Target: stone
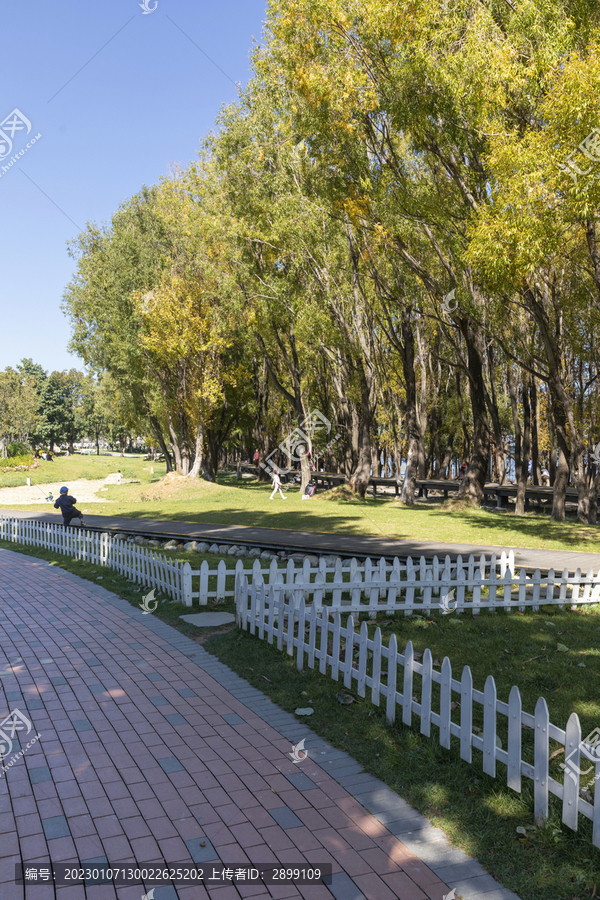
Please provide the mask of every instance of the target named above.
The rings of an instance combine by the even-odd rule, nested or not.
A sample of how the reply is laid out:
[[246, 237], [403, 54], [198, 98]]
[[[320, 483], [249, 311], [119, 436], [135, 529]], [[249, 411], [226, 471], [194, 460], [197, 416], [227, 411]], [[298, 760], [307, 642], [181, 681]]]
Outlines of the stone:
[[346, 559], [342, 561], [342, 570], [346, 570], [350, 569], [351, 565], [351, 560], [347, 559]]
[[151, 539], [147, 541], [147, 545], [150, 546], [154, 547], [158, 547], [162, 546], [161, 541], [156, 539]]
[[218, 552], [222, 554], [227, 554], [229, 549], [230, 545], [226, 545], [222, 544], [223, 545], [218, 545]]
[[113, 535], [112, 535], [115, 540], [125, 540], [127, 536], [121, 533], [117, 533]]
[[272, 554], [268, 551], [265, 550], [260, 553], [260, 558], [262, 559], [269, 560], [272, 558]]
[[235, 616], [229, 613], [221, 612], [204, 613], [179, 616], [182, 620], [197, 627], [214, 627], [235, 622]]
[[322, 557], [325, 561], [327, 568], [334, 568], [339, 560], [341, 563], [341, 558], [337, 556], [329, 555], [331, 556]]
[[166, 549], [177, 549], [178, 545], [176, 541], [174, 540], [170, 540], [163, 544], [163, 548]]
[[308, 561], [311, 566], [318, 566], [319, 560], [320, 559], [316, 556], [312, 555], [305, 555], [303, 559], [308, 560]]
[[207, 553], [209, 550], [209, 544], [205, 542], [201, 542], [197, 544], [197, 548], [196, 549], [198, 553]]
[[261, 555], [261, 551], [257, 548], [252, 548], [249, 552], [248, 554], [249, 558], [255, 559], [260, 557]]
[[285, 559], [287, 554], [286, 555], [286, 551], [278, 551], [276, 555], [277, 555], [277, 557], [281, 559]]
[[229, 548], [227, 552], [227, 555], [231, 556], [235, 556], [236, 555], [238, 551], [238, 547], [234, 545]]
[[132, 540], [137, 544], [138, 544], [142, 545], [146, 543], [146, 539], [142, 536], [137, 535], [139, 536], [135, 536]]
[[212, 554], [218, 554], [219, 552], [219, 546], [214, 543], [212, 544], [211, 544], [209, 548], [209, 552]]
[[247, 555], [247, 548], [243, 547], [237, 547], [235, 555], [239, 557], [243, 557]]
[[187, 551], [190, 550], [196, 550], [198, 545], [196, 541], [192, 541], [190, 542], [186, 542], [183, 549]]

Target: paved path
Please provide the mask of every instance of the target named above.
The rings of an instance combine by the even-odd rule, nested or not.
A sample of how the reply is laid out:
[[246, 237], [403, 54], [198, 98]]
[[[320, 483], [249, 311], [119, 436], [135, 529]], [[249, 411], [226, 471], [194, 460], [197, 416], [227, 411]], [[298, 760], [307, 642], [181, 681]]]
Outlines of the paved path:
[[[600, 553], [588, 553], [577, 551], [552, 550], [505, 546], [467, 544], [430, 541], [430, 542], [315, 532], [304, 532], [245, 526], [222, 526], [188, 522], [85, 515], [86, 526], [114, 533], [122, 532], [169, 538], [237, 544], [282, 550], [334, 554], [350, 557], [410, 557], [443, 558], [448, 555], [454, 560], [458, 554], [464, 556], [496, 553], [498, 557], [504, 551], [514, 550], [516, 565], [531, 570], [538, 568], [543, 572], [551, 568], [561, 572], [566, 567], [572, 574], [578, 568], [587, 573], [591, 567], [596, 574], [600, 569]], [[0, 515], [31, 518], [60, 523], [60, 516], [50, 513], [31, 514], [21, 510], [0, 510]]]
[[[64, 887], [37, 884], [25, 887], [15, 884], [15, 864], [145, 865], [214, 866], [275, 863], [294, 866], [330, 863], [334, 872], [331, 886], [201, 886], [157, 887], [153, 900], [229, 900], [236, 897], [365, 900], [441, 900], [451, 887], [468, 900], [518, 900], [469, 857], [448, 845], [443, 834], [346, 754], [333, 748], [185, 636], [100, 587], [36, 559], [0, 549], [0, 718], [17, 709], [30, 720], [39, 739], [0, 779], [0, 900], [139, 900], [151, 885]], [[305, 736], [309, 758], [296, 766], [289, 757], [292, 745]], [[22, 749], [31, 737], [19, 734]]]

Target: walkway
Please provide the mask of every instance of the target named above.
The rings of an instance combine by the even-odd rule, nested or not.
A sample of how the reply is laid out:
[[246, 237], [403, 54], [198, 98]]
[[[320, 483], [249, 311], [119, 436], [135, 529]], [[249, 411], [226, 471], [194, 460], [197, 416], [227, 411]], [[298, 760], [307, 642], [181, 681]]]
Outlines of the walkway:
[[[505, 546], [465, 544], [458, 543], [391, 539], [367, 536], [312, 532], [304, 532], [245, 526], [222, 526], [188, 522], [86, 515], [85, 522], [88, 527], [114, 533], [138, 534], [150, 537], [170, 538], [252, 546], [297, 552], [378, 558], [382, 556], [419, 559], [420, 555], [430, 559], [434, 556], [443, 559], [447, 554], [454, 560], [459, 553], [465, 558], [472, 554], [501, 555], [502, 551], [514, 550], [516, 566], [532, 570], [539, 568], [543, 573], [551, 568], [561, 572], [566, 567], [571, 574], [579, 568], [586, 574], [591, 567], [596, 574], [600, 569], [600, 554], [577, 551], [552, 550]], [[52, 513], [31, 514], [24, 511], [0, 508], [0, 515], [9, 517], [32, 518], [57, 523], [61, 522], [60, 516]]]
[[[469, 857], [448, 845], [443, 834], [346, 754], [333, 748], [218, 661], [195, 642], [100, 587], [36, 559], [0, 549], [0, 720], [17, 710], [32, 723], [31, 735], [18, 733], [23, 749], [38, 732], [41, 738], [0, 778], [0, 898], [9, 900], [138, 900], [152, 885], [65, 887], [37, 884], [25, 887], [15, 884], [15, 864], [46, 866], [60, 862], [82, 865], [203, 867], [208, 875], [216, 867], [274, 863], [288, 866], [333, 865], [332, 886], [252, 886], [248, 885], [156, 887], [153, 900], [229, 900], [240, 897], [321, 900], [442, 900], [451, 888], [467, 900], [518, 900]], [[305, 737], [309, 758], [297, 765], [290, 758], [292, 746]]]

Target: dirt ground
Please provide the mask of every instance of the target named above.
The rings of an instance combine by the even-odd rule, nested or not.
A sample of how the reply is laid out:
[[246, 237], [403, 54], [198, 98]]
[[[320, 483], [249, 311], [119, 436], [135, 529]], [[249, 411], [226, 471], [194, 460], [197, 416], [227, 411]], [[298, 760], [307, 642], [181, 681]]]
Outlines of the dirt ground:
[[[58, 497], [62, 482], [57, 482], [48, 484], [0, 488], [0, 506], [4, 505], [9, 506], [14, 505], [39, 504], [50, 491], [54, 499]], [[82, 479], [68, 482], [69, 494], [75, 498], [79, 504], [86, 503], [101, 503], [112, 502], [103, 498], [101, 494], [96, 495], [107, 483], [105, 479], [87, 480]], [[53, 508], [53, 502], [48, 504], [49, 508]]]

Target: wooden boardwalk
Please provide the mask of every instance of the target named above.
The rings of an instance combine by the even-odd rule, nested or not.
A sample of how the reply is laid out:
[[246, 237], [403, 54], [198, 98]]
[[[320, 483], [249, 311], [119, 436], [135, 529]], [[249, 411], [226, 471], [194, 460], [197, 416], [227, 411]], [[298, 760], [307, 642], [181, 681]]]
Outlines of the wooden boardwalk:
[[[442, 560], [448, 554], [453, 561], [459, 555], [466, 557], [483, 553], [500, 557], [503, 551], [514, 550], [516, 567], [532, 571], [538, 568], [544, 573], [553, 567], [557, 572], [566, 569], [573, 574], [578, 567], [585, 573], [592, 567], [596, 573], [600, 568], [600, 553], [527, 548], [504, 545], [454, 543], [437, 541], [430, 542], [322, 532], [297, 531], [249, 526], [226, 526], [189, 522], [85, 515], [86, 528], [112, 533], [121, 533], [168, 539], [192, 540], [313, 554], [375, 559], [380, 558], [418, 559], [422, 556], [429, 560], [436, 556]], [[2, 509], [2, 515], [36, 519], [55, 523], [61, 519], [54, 513], [33, 514], [23, 510]]]

